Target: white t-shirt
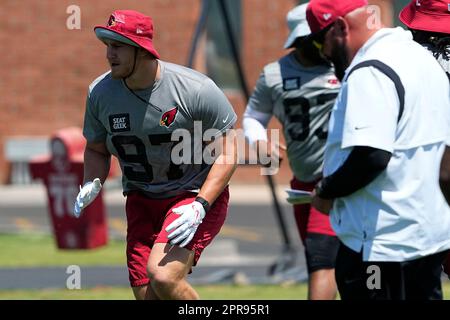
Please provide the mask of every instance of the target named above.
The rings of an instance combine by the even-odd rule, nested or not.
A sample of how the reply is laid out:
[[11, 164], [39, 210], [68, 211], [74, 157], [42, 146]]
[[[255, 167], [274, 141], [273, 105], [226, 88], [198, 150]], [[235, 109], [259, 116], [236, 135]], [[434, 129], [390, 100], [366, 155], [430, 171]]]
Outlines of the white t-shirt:
[[366, 67], [354, 71], [342, 87], [331, 114], [324, 164], [324, 176], [330, 175], [342, 165], [354, 146], [367, 146], [391, 152], [392, 157], [385, 171], [367, 186], [348, 196], [336, 199], [331, 214], [332, 225], [340, 240], [348, 247], [358, 252], [363, 249], [363, 261], [406, 261], [436, 253], [450, 248], [450, 209], [447, 205], [438, 185], [440, 161], [450, 132], [449, 121], [450, 117], [449, 82], [441, 67], [427, 51], [412, 40], [411, 33], [400, 28], [391, 29], [385, 28], [374, 34], [358, 52], [348, 69], [347, 73], [356, 65], [363, 61], [376, 59], [387, 65], [397, 73], [405, 89], [405, 101], [403, 113], [399, 121], [399, 96], [391, 79], [374, 67]]

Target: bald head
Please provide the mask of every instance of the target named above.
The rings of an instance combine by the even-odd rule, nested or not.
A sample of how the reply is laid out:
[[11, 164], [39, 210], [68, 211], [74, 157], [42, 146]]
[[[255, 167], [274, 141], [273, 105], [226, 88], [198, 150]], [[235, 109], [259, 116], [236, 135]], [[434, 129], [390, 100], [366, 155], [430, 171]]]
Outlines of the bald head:
[[344, 16], [340, 16], [328, 27], [324, 31], [322, 53], [334, 64], [337, 77], [342, 80], [346, 69], [360, 48], [367, 42], [370, 37], [380, 29], [384, 27], [381, 23], [379, 17], [373, 16], [377, 13], [369, 6], [364, 6], [351, 11]]
[[381, 21], [380, 17], [377, 17], [377, 11], [372, 10], [370, 6], [359, 8], [351, 12], [342, 18], [343, 22], [347, 24], [347, 29], [348, 39], [347, 43], [350, 56], [351, 60], [356, 53], [365, 43], [371, 37], [379, 30], [384, 27]]

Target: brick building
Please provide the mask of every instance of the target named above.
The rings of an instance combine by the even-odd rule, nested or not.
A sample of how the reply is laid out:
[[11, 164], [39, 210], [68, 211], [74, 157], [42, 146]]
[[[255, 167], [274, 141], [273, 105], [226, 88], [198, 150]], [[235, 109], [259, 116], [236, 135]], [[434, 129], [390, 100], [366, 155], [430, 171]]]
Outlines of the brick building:
[[[0, 62], [0, 105], [2, 124], [0, 128], [0, 183], [8, 182], [11, 172], [3, 149], [9, 138], [28, 136], [47, 136], [58, 129], [70, 126], [82, 126], [85, 99], [89, 83], [108, 68], [104, 46], [96, 38], [92, 30], [95, 24], [104, 24], [114, 9], [133, 9], [152, 15], [155, 25], [155, 45], [164, 60], [186, 65], [192, 38], [201, 9], [201, 0], [105, 0], [99, 1], [77, 0], [22, 0], [2, 0], [0, 4], [0, 40], [5, 46]], [[276, 59], [285, 53], [282, 47], [288, 33], [285, 21], [286, 12], [300, 1], [293, 0], [227, 0], [248, 85], [252, 89], [262, 67], [268, 62]], [[211, 75], [229, 71], [230, 60], [223, 52], [223, 35], [217, 15], [210, 18], [207, 27], [208, 31], [198, 47], [195, 63], [197, 69]], [[218, 82], [232, 102], [239, 117], [244, 112], [245, 100], [234, 80], [235, 75], [231, 74]], [[235, 180], [256, 183], [262, 181], [257, 168], [239, 168]], [[392, 12], [388, 0], [378, 0], [383, 6], [383, 19], [390, 23]], [[281, 174], [276, 178], [279, 182], [287, 183], [289, 176], [286, 160], [282, 165]], [[80, 20], [76, 20], [79, 8]], [[274, 120], [271, 126], [278, 127]], [[212, 11], [217, 4], [210, 5]], [[76, 22], [80, 22], [78, 30]]]

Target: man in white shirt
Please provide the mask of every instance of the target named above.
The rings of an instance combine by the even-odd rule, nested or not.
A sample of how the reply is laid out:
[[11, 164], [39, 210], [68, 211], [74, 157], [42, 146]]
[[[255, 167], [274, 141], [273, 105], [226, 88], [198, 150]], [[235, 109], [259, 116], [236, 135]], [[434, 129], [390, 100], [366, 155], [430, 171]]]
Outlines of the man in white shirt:
[[431, 55], [412, 39], [411, 33], [400, 28], [391, 29], [369, 23], [372, 11], [367, 9], [367, 0], [311, 0], [306, 15], [316, 43], [323, 54], [334, 63], [338, 78], [343, 80], [341, 90], [331, 114], [324, 164], [324, 178], [316, 188], [312, 206], [323, 212], [331, 212], [332, 226], [341, 242], [336, 263], [336, 280], [342, 299], [442, 299], [440, 278], [442, 262], [450, 246], [450, 210], [439, 188], [439, 172], [440, 162], [450, 130], [448, 123], [450, 116], [450, 86], [444, 71]]

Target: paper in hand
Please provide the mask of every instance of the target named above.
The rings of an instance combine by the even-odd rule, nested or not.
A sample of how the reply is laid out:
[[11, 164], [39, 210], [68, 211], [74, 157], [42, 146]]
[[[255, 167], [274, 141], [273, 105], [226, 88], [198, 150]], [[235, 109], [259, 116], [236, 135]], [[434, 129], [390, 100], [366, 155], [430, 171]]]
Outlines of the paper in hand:
[[302, 204], [311, 203], [312, 199], [311, 192], [302, 190], [288, 189], [284, 190], [287, 192], [288, 196], [286, 200], [290, 203], [293, 204]]

